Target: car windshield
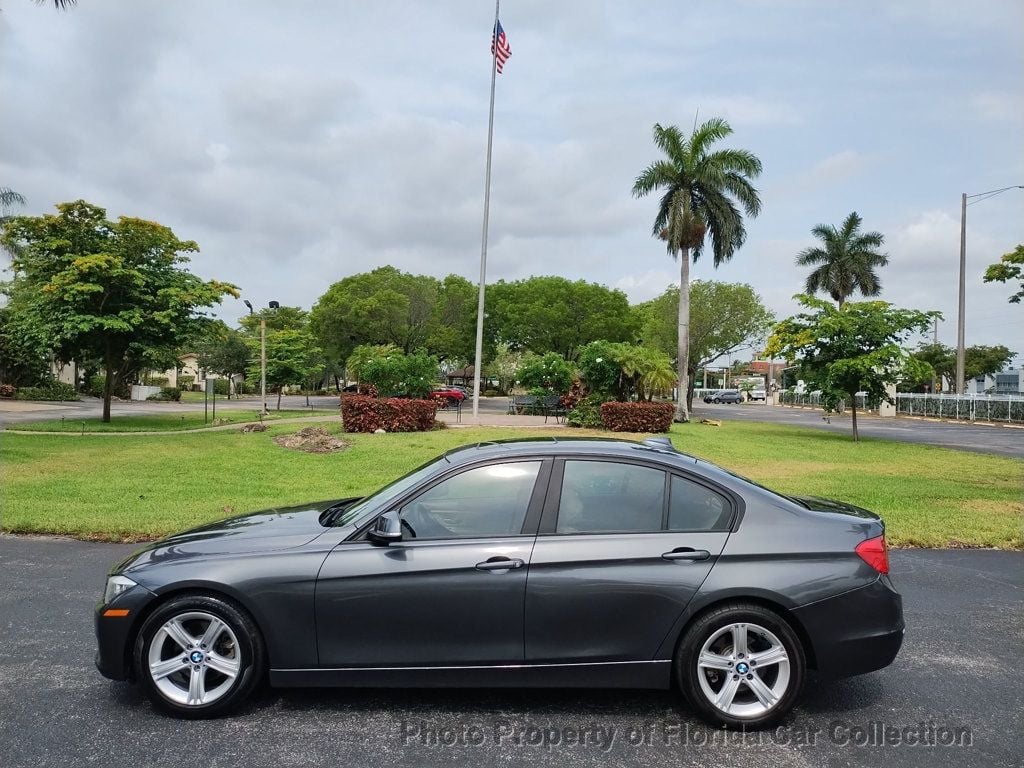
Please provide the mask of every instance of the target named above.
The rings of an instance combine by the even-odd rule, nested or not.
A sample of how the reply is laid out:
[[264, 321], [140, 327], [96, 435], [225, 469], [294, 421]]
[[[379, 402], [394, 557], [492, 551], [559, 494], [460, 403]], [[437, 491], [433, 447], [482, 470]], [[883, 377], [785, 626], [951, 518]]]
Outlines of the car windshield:
[[335, 515], [326, 523], [331, 526], [336, 527], [347, 525], [355, 521], [367, 511], [386, 504], [401, 495], [407, 490], [431, 474], [436, 464], [446, 460], [443, 456], [431, 460], [403, 476], [398, 478], [375, 493], [360, 500], [351, 506], [344, 508], [339, 515]]

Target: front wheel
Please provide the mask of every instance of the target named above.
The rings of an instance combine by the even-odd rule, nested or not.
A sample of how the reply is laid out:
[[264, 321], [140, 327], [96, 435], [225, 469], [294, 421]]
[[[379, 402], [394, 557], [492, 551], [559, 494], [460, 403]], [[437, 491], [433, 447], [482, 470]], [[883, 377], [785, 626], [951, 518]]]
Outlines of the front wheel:
[[788, 623], [778, 614], [759, 605], [734, 603], [718, 608], [699, 618], [686, 632], [678, 646], [675, 661], [675, 671], [679, 687], [689, 703], [706, 721], [728, 727], [753, 729], [769, 727], [783, 717], [793, 707], [803, 685], [806, 666], [805, 652], [799, 639]]
[[262, 679], [266, 666], [266, 655], [258, 628], [244, 611], [229, 601], [208, 595], [184, 595], [172, 599], [151, 614], [141, 628], [135, 645], [134, 660], [136, 677], [154, 704], [166, 713], [185, 718], [207, 718], [224, 714], [245, 700]]

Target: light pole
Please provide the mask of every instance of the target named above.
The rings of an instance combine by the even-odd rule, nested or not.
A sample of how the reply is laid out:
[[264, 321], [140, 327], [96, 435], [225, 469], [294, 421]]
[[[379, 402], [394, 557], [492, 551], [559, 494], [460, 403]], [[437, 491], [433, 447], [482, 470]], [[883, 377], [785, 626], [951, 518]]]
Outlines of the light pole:
[[[262, 409], [264, 414], [268, 413], [266, 397], [266, 320], [261, 311], [260, 324], [261, 366], [261, 391]], [[254, 314], [253, 305], [247, 300], [242, 300], [249, 310], [250, 315]], [[280, 307], [279, 302], [275, 301], [270, 301], [267, 306], [271, 309], [276, 309]]]
[[958, 314], [957, 329], [956, 374], [956, 394], [963, 394], [965, 390], [965, 306], [966, 240], [966, 224], [967, 206], [985, 200], [1012, 189], [1024, 189], [1024, 185], [1015, 185], [980, 193], [972, 194], [962, 193], [961, 200], [961, 222], [959, 268]]

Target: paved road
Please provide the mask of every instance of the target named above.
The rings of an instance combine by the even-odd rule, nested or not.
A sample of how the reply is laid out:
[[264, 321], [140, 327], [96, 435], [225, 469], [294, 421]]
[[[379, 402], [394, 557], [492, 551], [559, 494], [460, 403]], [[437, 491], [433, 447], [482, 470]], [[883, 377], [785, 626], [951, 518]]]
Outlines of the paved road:
[[[980, 424], [939, 422], [905, 418], [882, 418], [858, 415], [858, 425], [860, 436], [934, 445], [976, 452], [1024, 458], [1024, 428], [1016, 427], [988, 426]], [[694, 413], [697, 417], [727, 420], [731, 419], [786, 424], [823, 429], [848, 434], [852, 431], [849, 414], [830, 417], [830, 424], [824, 420], [821, 411], [750, 403], [742, 405], [715, 405], [695, 403]]]
[[[0, 536], [0, 731], [4, 766], [248, 766], [522, 766], [755, 766], [1021, 766], [1024, 744], [1020, 714], [1024, 709], [1020, 656], [1024, 635], [1024, 553], [910, 550], [893, 552], [894, 579], [904, 595], [908, 631], [903, 652], [888, 670], [838, 683], [810, 684], [786, 731], [760, 737], [727, 737], [695, 721], [672, 693], [636, 691], [397, 691], [291, 690], [271, 692], [241, 715], [216, 721], [180, 722], [157, 715], [132, 685], [104, 680], [93, 669], [92, 605], [100, 591], [107, 566], [131, 550], [131, 546]], [[857, 746], [848, 742], [853, 728], [872, 728], [872, 722], [916, 729], [919, 722], [942, 728], [971, 728], [969, 747]], [[545, 733], [567, 739], [589, 735], [588, 744], [544, 744]], [[629, 744], [631, 728], [642, 743]]]

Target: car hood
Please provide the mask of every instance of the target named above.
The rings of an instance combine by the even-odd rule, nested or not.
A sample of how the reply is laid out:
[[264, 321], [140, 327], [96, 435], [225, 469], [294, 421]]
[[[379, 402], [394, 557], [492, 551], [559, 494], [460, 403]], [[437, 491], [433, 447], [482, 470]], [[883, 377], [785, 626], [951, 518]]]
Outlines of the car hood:
[[353, 498], [317, 502], [303, 505], [270, 509], [225, 519], [166, 537], [148, 544], [114, 567], [110, 573], [127, 572], [146, 565], [199, 556], [245, 554], [282, 550], [301, 546], [328, 530], [318, 522], [321, 514], [330, 507], [358, 499]]
[[815, 511], [847, 515], [872, 520], [881, 520], [880, 516], [873, 512], [844, 502], [812, 496], [793, 496], [798, 502]]

